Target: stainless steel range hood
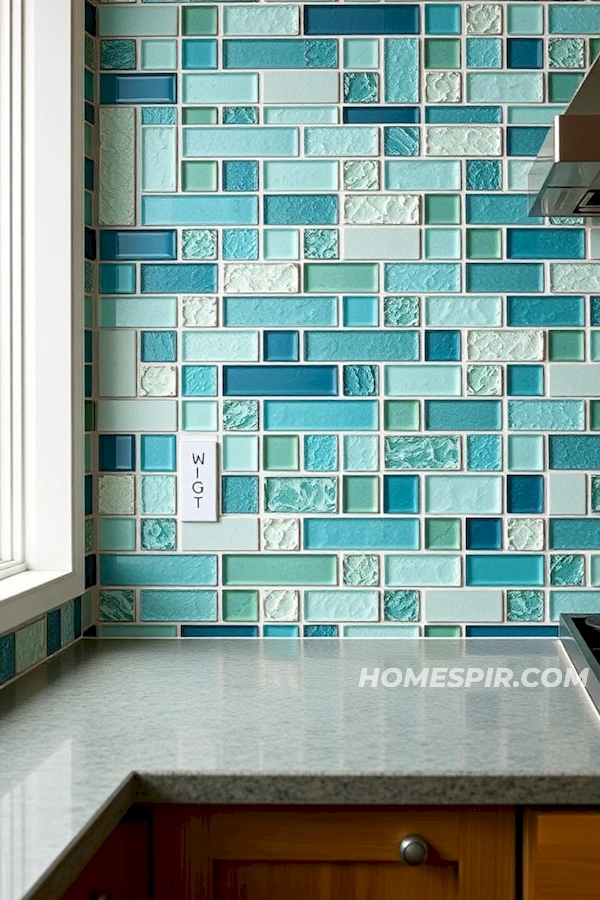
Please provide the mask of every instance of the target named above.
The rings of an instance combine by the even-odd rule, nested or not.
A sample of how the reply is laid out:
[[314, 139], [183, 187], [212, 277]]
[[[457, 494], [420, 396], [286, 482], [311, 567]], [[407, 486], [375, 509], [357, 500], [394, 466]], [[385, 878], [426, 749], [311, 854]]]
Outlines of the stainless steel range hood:
[[555, 117], [554, 123], [529, 173], [528, 190], [530, 197], [530, 215], [535, 216], [600, 216], [600, 56], [594, 64], [564, 114]]

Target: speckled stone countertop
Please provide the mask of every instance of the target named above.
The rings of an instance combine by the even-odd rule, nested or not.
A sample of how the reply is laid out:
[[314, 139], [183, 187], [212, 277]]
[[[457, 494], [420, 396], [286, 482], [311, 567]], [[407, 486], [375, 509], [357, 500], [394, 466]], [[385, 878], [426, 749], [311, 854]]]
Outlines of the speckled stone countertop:
[[83, 641], [0, 692], [0, 897], [4, 900], [56, 900], [133, 802], [397, 804], [600, 804], [600, 719], [582, 687], [540, 688], [359, 688], [361, 668], [481, 667], [508, 666], [518, 675], [529, 666], [566, 668], [569, 663], [559, 642], [523, 640], [335, 641]]

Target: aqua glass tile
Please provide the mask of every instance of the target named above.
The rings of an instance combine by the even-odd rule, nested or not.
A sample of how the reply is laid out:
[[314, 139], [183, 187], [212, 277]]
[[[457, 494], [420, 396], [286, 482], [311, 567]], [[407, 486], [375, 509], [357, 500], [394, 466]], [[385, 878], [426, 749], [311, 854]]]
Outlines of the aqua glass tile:
[[221, 480], [221, 497], [222, 513], [227, 514], [258, 513], [258, 478], [253, 476], [223, 476]]
[[141, 358], [143, 362], [175, 361], [177, 357], [176, 340], [176, 333], [173, 331], [142, 331], [141, 336]]
[[312, 435], [308, 434], [304, 436], [304, 466], [307, 471], [335, 471], [338, 467], [338, 455], [337, 436], [322, 434]]
[[184, 39], [182, 42], [182, 68], [186, 70], [199, 69], [217, 69], [217, 41], [209, 39]]
[[467, 435], [466, 439], [467, 459], [467, 469], [471, 471], [496, 471], [502, 469], [502, 438], [498, 435], [487, 434], [483, 435]]
[[258, 231], [255, 229], [224, 229], [222, 235], [222, 253], [224, 259], [258, 259]]
[[343, 98], [345, 103], [376, 103], [378, 99], [379, 87], [379, 77], [377, 73], [367, 72], [349, 72], [344, 74], [343, 81]]
[[167, 7], [148, 8], [140, 7], [106, 6], [99, 9], [99, 35], [104, 36], [151, 36], [178, 35], [178, 18], [176, 9]]
[[170, 472], [176, 470], [176, 440], [174, 435], [143, 435], [141, 437], [141, 471]]
[[542, 591], [530, 590], [507, 590], [507, 615], [508, 621], [536, 621], [543, 620], [544, 616], [544, 595]]
[[311, 590], [305, 592], [304, 607], [304, 613], [306, 621], [335, 621], [341, 619], [349, 621], [378, 621], [378, 592], [362, 590], [346, 591], [317, 591]]
[[304, 257], [307, 259], [336, 259], [339, 255], [339, 244], [338, 231], [334, 229], [319, 229], [311, 228], [304, 231]]
[[343, 477], [342, 512], [351, 514], [374, 513], [379, 512], [379, 480], [378, 476], [349, 475]]
[[494, 160], [473, 159], [466, 162], [466, 184], [467, 190], [474, 191], [496, 191], [501, 189], [502, 185], [502, 171], [501, 162]]
[[414, 296], [392, 296], [384, 297], [384, 325], [387, 327], [407, 327], [419, 325], [420, 319], [419, 298]]
[[270, 435], [263, 438], [263, 464], [265, 469], [271, 471], [296, 471], [299, 467], [299, 461], [298, 440], [296, 436], [286, 435]]
[[258, 591], [224, 591], [222, 601], [222, 609], [224, 621], [258, 621]]
[[343, 465], [345, 470], [350, 471], [376, 471], [379, 467], [379, 442], [377, 436], [365, 435], [346, 435], [343, 439]]
[[247, 435], [226, 435], [223, 439], [223, 467], [224, 471], [249, 471], [253, 472], [258, 470], [258, 441], [255, 436]]
[[259, 416], [258, 413], [258, 402], [254, 400], [226, 400], [223, 404], [223, 428], [227, 431], [254, 431], [258, 429]]
[[507, 391], [510, 396], [541, 396], [544, 392], [544, 380], [543, 367], [534, 365], [509, 365], [507, 368]]
[[459, 4], [436, 3], [436, 4], [429, 3], [425, 5], [425, 30], [427, 34], [460, 34], [461, 28], [461, 9]]
[[390, 514], [409, 513], [418, 513], [420, 506], [420, 492], [418, 475], [385, 475], [383, 489], [383, 511]]
[[525, 4], [520, 2], [518, 3], [509, 3], [507, 10], [507, 27], [508, 33], [512, 35], [529, 34], [542, 34], [544, 26], [544, 8], [542, 3], [529, 3]]
[[232, 106], [223, 108], [222, 119], [224, 125], [249, 125], [258, 123], [258, 107], [248, 106]]
[[369, 296], [345, 296], [343, 299], [343, 324], [347, 327], [374, 327], [378, 325], [379, 318], [377, 297]]
[[190, 554], [172, 554], [160, 553], [156, 555], [148, 554], [104, 554], [100, 556], [100, 583], [106, 586], [119, 586], [123, 584], [134, 586], [181, 586], [212, 585], [216, 584], [216, 557], [212, 555]]
[[303, 628], [303, 636], [309, 638], [333, 638], [338, 636], [338, 626], [334, 625], [305, 625]]
[[190, 622], [197, 621], [209, 621], [217, 619], [217, 600], [216, 591], [204, 590], [141, 590], [140, 595], [140, 617], [143, 622], [162, 621]]
[[424, 234], [424, 254], [426, 259], [458, 259], [461, 255], [461, 232], [457, 229], [446, 229], [426, 228]]
[[182, 110], [182, 121], [184, 125], [201, 125], [216, 124], [217, 120], [217, 108], [208, 106], [206, 107], [187, 107]]
[[544, 440], [543, 436], [533, 435], [519, 435], [513, 434], [508, 436], [508, 468], [512, 471], [541, 471], [544, 467]]
[[216, 401], [191, 401], [187, 400], [182, 402], [182, 410], [181, 414], [182, 428], [185, 431], [216, 431], [218, 423], [218, 410]]
[[502, 587], [511, 586], [542, 586], [544, 582], [544, 556], [532, 554], [507, 554], [469, 554], [466, 559], [466, 586], [498, 586]]
[[586, 54], [585, 53], [585, 40], [582, 38], [551, 38], [548, 43], [548, 54], [549, 66], [552, 68], [583, 68], [585, 65]]
[[299, 233], [298, 229], [265, 228], [263, 231], [263, 252], [264, 258], [268, 260], [295, 259], [299, 259]]
[[[419, 68], [419, 41], [414, 38], [386, 38], [384, 42], [384, 98], [387, 103], [414, 103], [420, 100]], [[398, 77], [401, 72], [403, 77]]]
[[468, 68], [479, 69], [498, 69], [502, 67], [502, 40], [497, 38], [467, 37], [466, 42], [466, 59]]
[[264, 218], [265, 224], [276, 225], [302, 225], [335, 224], [338, 220], [338, 199], [335, 195], [293, 194], [280, 195], [270, 194], [264, 197]]
[[295, 625], [277, 625], [275, 624], [271, 625], [265, 624], [263, 627], [263, 637], [268, 638], [299, 638], [299, 626]]
[[187, 128], [183, 136], [183, 156], [199, 158], [204, 157], [211, 159], [217, 156], [232, 158], [244, 157], [249, 158], [298, 156], [298, 138], [297, 129], [273, 127], [237, 126], [227, 133], [227, 144], [223, 145], [223, 132], [221, 128], [205, 127], [199, 128]]
[[379, 62], [379, 43], [376, 39], [366, 38], [345, 38], [343, 42], [343, 60], [344, 68], [351, 69], [371, 69], [378, 68]]
[[233, 161], [227, 161], [223, 162], [223, 191], [254, 191], [258, 190], [258, 162], [249, 160]]
[[378, 393], [378, 371], [376, 366], [364, 365], [349, 365], [343, 367], [343, 391], [346, 396], [370, 396]]
[[226, 69], [250, 69], [254, 71], [267, 68], [278, 69], [336, 68], [338, 64], [338, 41], [329, 39], [268, 39], [224, 39], [223, 44], [223, 64]]
[[141, 40], [141, 69], [169, 70], [177, 68], [177, 41], [172, 39], [165, 39], [161, 40]]
[[566, 586], [584, 586], [585, 582], [585, 559], [583, 555], [577, 554], [571, 554], [569, 555], [552, 555], [550, 558], [550, 582], [553, 585]]
[[99, 524], [98, 541], [100, 550], [121, 550], [132, 551], [136, 549], [136, 523], [135, 519], [122, 517], [110, 517], [102, 516], [99, 520]]
[[401, 156], [405, 157], [418, 156], [420, 151], [420, 133], [418, 128], [414, 127], [389, 126], [384, 129], [384, 151], [386, 156]]

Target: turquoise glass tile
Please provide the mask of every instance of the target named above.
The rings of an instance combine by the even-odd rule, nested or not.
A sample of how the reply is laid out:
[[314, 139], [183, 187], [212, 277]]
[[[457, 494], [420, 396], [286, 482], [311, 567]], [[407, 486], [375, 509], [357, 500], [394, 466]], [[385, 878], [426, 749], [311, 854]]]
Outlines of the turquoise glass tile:
[[[142, 220], [144, 225], [234, 225], [255, 224], [258, 220], [258, 209], [256, 197], [243, 195], [239, 196], [228, 194], [223, 196], [189, 195], [177, 195], [169, 196], [147, 195], [142, 198]], [[101, 288], [106, 293], [111, 293], [110, 288]]]
[[386, 103], [410, 103], [419, 101], [419, 43], [417, 38], [387, 38], [384, 42], [384, 94]]
[[337, 306], [335, 297], [304, 297], [257, 296], [225, 296], [224, 301], [224, 323], [228, 326], [275, 327], [279, 326], [284, 327], [294, 325], [301, 327], [333, 326], [337, 324]]
[[174, 621], [178, 622], [213, 621], [217, 619], [217, 595], [215, 591], [191, 590], [141, 590], [140, 595], [140, 617], [142, 621]]
[[551, 34], [590, 34], [595, 35], [600, 32], [600, 9], [593, 5], [575, 6], [571, 3], [564, 2], [551, 5], [548, 11], [548, 18], [549, 30]]
[[364, 331], [337, 332], [333, 331], [317, 332], [308, 331], [305, 337], [305, 358], [310, 361], [331, 360], [409, 360], [418, 358], [418, 336], [416, 332], [408, 331], [399, 333]]
[[423, 190], [458, 190], [461, 186], [461, 171], [460, 162], [453, 160], [394, 160], [385, 162], [385, 187], [390, 190], [404, 190], [408, 191]]
[[304, 435], [304, 466], [307, 471], [335, 471], [338, 467], [338, 450], [337, 439], [335, 435], [309, 435]]
[[223, 43], [223, 63], [225, 68], [238, 69], [270, 69], [336, 68], [338, 64], [338, 42], [330, 39], [285, 40], [281, 39], [226, 39]]
[[386, 263], [384, 266], [385, 290], [396, 292], [458, 292], [461, 288], [461, 266], [457, 263]]
[[569, 431], [581, 431], [584, 427], [585, 410], [583, 401], [575, 400], [510, 400], [508, 404], [508, 428], [519, 431], [542, 431], [546, 432]]
[[306, 621], [374, 621], [378, 621], [378, 603], [379, 595], [377, 591], [356, 590], [352, 591], [318, 591], [310, 590], [305, 592], [304, 603], [304, 613]]
[[483, 69], [497, 69], [502, 67], [502, 41], [498, 38], [489, 38], [471, 37], [466, 39], [466, 59], [468, 68]]
[[471, 554], [466, 557], [466, 585], [471, 586], [540, 586], [544, 584], [544, 557], [540, 555], [528, 554]]
[[264, 404], [264, 426], [267, 431], [372, 431], [377, 429], [378, 409], [377, 401], [368, 400], [300, 401], [291, 401], [267, 400]]
[[123, 584], [145, 586], [212, 585], [216, 584], [216, 556], [195, 554], [191, 555], [159, 553], [155, 554], [133, 555], [106, 554], [100, 555], [100, 575], [101, 583], [107, 586], [118, 586]]
[[298, 155], [298, 129], [271, 127], [251, 127], [235, 126], [227, 135], [227, 141], [223, 142], [223, 131], [219, 128], [206, 127], [200, 128], [186, 128], [183, 137], [183, 156], [188, 157], [211, 158], [215, 156], [256, 158], [262, 156], [286, 157]]
[[490, 74], [481, 72], [469, 72], [466, 76], [466, 86], [467, 98], [469, 102], [498, 103], [512, 103], [541, 102], [543, 98], [544, 84], [543, 77], [541, 73], [507, 71]]
[[458, 555], [421, 553], [412, 555], [390, 555], [385, 558], [385, 584], [389, 586], [410, 587], [433, 586], [446, 587], [459, 586], [461, 582], [461, 559]]
[[502, 438], [498, 435], [467, 435], [466, 441], [467, 445], [467, 469], [471, 471], [494, 471], [502, 469], [502, 461], [503, 457], [502, 448]]

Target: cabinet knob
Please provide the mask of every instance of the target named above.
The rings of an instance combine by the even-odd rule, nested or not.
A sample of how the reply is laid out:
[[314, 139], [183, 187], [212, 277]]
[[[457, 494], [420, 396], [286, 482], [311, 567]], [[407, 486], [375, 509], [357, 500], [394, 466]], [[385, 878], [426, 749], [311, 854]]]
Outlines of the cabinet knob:
[[412, 866], [417, 866], [423, 864], [427, 860], [428, 854], [428, 844], [422, 836], [415, 834], [409, 834], [399, 843], [399, 855], [403, 862]]

